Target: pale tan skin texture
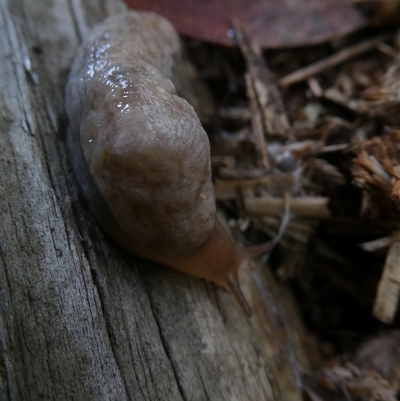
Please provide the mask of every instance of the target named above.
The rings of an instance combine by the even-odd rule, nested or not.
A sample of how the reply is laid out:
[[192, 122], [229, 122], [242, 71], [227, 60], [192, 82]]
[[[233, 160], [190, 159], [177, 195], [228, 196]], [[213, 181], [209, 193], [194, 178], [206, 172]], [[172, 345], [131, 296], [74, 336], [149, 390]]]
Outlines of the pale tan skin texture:
[[112, 17], [97, 26], [79, 50], [71, 70], [66, 90], [66, 107], [70, 128], [67, 143], [74, 171], [82, 191], [92, 211], [104, 230], [129, 251], [146, 258], [211, 281], [230, 289], [247, 315], [252, 313], [238, 285], [237, 270], [246, 253], [240, 246], [236, 246], [217, 218], [211, 176], [209, 141], [192, 106], [176, 94], [175, 81], [182, 85], [181, 78], [174, 76], [182, 59], [180, 40], [172, 26], [164, 19], [151, 13], [132, 12]]

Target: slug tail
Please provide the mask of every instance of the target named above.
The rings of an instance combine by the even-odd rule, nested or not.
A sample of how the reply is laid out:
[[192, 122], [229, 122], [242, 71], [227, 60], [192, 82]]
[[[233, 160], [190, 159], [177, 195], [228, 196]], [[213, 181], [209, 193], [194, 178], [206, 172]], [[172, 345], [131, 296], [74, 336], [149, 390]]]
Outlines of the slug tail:
[[251, 307], [250, 306], [247, 301], [240, 287], [239, 282], [237, 276], [231, 273], [227, 276], [227, 281], [225, 282], [225, 286], [229, 289], [240, 306], [245, 315], [249, 318], [251, 317], [252, 313]]

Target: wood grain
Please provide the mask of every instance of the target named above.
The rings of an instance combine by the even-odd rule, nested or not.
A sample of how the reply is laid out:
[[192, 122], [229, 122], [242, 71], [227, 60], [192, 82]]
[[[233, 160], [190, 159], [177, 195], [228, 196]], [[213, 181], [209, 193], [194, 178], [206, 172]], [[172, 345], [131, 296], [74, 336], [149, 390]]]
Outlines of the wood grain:
[[64, 87], [68, 71], [78, 45], [90, 28], [109, 14], [124, 11], [124, 6], [114, 0], [45, 0], [37, 3], [27, 0], [2, 0], [1, 47], [1, 103], [0, 208], [1, 212], [0, 237], [0, 400], [185, 400], [300, 400], [298, 368], [306, 365], [300, 342], [302, 329], [292, 302], [270, 279], [255, 280], [248, 264], [240, 274], [247, 294], [256, 314], [248, 321], [227, 292], [210, 284], [136, 258], [116, 245], [98, 228], [79, 193], [67, 159], [64, 140], [67, 128], [63, 107]]

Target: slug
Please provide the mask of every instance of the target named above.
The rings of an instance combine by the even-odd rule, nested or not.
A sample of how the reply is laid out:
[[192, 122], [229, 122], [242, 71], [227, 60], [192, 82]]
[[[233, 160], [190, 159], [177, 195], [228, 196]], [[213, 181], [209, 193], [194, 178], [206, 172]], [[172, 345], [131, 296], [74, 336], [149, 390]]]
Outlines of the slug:
[[180, 65], [184, 59], [179, 37], [169, 22], [153, 13], [131, 11], [124, 14], [110, 17], [96, 27], [79, 49], [68, 78], [65, 103], [69, 124], [67, 146], [73, 170], [81, 191], [97, 221], [111, 237], [130, 252], [228, 288], [236, 298], [246, 315], [251, 316], [251, 310], [239, 286], [237, 273], [240, 263], [254, 252], [235, 244], [217, 217], [211, 177], [209, 140], [192, 106], [177, 94], [175, 86], [184, 88]]

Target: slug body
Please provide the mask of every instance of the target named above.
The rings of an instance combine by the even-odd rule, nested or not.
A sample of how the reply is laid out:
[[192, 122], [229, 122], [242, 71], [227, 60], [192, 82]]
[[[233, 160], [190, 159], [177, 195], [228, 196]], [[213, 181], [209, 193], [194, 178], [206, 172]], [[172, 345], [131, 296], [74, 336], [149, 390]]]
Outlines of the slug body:
[[236, 246], [217, 218], [211, 175], [209, 140], [192, 106], [177, 94], [175, 87], [183, 87], [180, 64], [183, 58], [179, 38], [172, 26], [164, 19], [152, 13], [131, 12], [109, 18], [95, 28], [79, 50], [71, 70], [66, 90], [66, 109], [70, 125], [67, 144], [74, 172], [82, 192], [98, 222], [117, 242], [133, 253], [229, 288], [247, 315], [251, 313], [238, 284], [237, 269], [247, 253], [241, 247]]

